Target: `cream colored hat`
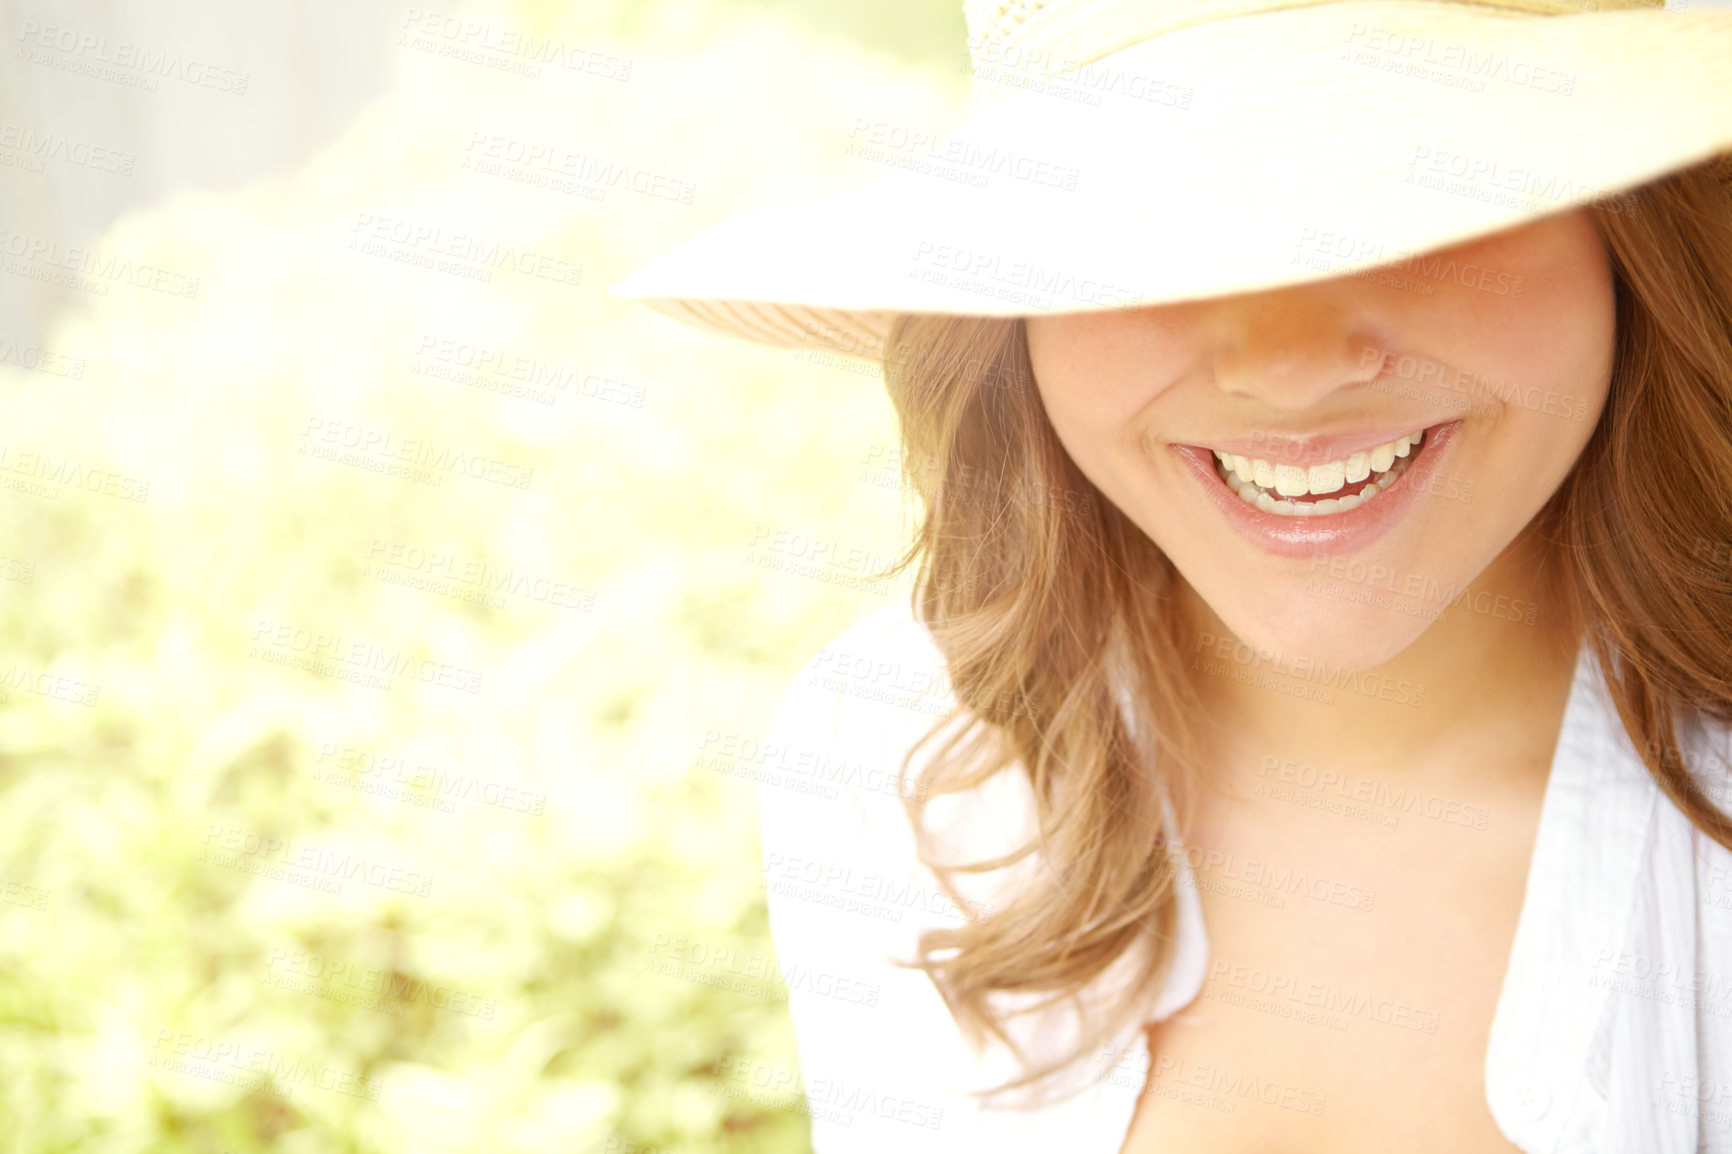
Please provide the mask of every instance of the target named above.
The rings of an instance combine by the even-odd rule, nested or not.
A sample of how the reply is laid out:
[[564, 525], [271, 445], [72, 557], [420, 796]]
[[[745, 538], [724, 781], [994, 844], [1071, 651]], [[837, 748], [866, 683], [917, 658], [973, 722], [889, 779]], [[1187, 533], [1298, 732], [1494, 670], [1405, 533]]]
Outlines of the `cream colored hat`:
[[1133, 307], [1270, 288], [1382, 266], [1416, 279], [1473, 277], [1490, 292], [1516, 271], [1445, 268], [1422, 254], [1587, 202], [1632, 211], [1629, 188], [1732, 148], [1732, 10], [1671, 10], [1640, 0], [968, 0], [975, 99], [963, 128], [909, 169], [840, 195], [729, 220], [630, 273], [610, 290], [702, 328], [773, 344], [879, 357], [893, 317], [910, 312], [1013, 316]]

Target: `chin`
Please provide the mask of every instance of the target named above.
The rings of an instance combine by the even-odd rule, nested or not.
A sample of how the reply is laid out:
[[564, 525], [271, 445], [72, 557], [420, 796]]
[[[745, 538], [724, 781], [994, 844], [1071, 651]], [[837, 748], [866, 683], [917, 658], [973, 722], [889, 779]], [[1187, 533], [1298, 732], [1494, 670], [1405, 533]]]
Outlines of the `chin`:
[[[1287, 673], [1317, 669], [1351, 672], [1376, 668], [1403, 652], [1425, 632], [1442, 607], [1404, 600], [1411, 612], [1406, 613], [1373, 604], [1358, 604], [1320, 593], [1297, 591], [1283, 603], [1239, 601], [1229, 604], [1205, 598], [1233, 636], [1263, 659], [1257, 667], [1262, 672]], [[1248, 667], [1247, 655], [1241, 650], [1234, 659]]]

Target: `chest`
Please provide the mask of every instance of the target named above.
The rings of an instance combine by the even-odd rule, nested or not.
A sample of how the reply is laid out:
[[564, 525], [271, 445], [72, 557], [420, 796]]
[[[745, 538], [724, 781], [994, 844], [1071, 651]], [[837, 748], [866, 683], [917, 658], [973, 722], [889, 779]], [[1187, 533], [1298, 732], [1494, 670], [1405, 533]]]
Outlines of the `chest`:
[[1186, 849], [1211, 948], [1203, 991], [1178, 1014], [1146, 1028], [1150, 1054], [1145, 1084], [1121, 1154], [1268, 1152], [1351, 1154], [1399, 1150], [1505, 1154], [1516, 1149], [1499, 1131], [1486, 1104], [1484, 1069], [1488, 1040], [1522, 907], [1543, 789], [1472, 799], [1454, 798], [1404, 812], [1370, 808], [1360, 813], [1273, 796], [1219, 804], [1204, 814]]

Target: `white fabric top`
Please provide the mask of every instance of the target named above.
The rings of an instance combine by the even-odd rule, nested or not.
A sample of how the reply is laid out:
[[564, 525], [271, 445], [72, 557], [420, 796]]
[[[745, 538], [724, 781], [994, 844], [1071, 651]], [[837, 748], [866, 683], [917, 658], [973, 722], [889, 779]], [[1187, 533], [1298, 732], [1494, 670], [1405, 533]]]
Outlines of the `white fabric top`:
[[[1142, 1088], [1148, 1057], [1142, 1019], [1124, 1022], [1109, 1053], [1081, 1064], [1078, 1096], [1037, 1109], [984, 1108], [958, 1091], [995, 1085], [1015, 1068], [1002, 1045], [971, 1051], [930, 979], [889, 959], [912, 959], [921, 928], [960, 924], [960, 915], [915, 853], [913, 833], [895, 783], [902, 756], [951, 705], [940, 652], [900, 600], [846, 630], [809, 662], [777, 707], [759, 762], [764, 869], [771, 930], [781, 976], [787, 983], [815, 1154], [964, 1151], [1118, 1154]], [[1591, 654], [1582, 647], [1544, 800], [1522, 910], [1484, 1064], [1488, 1104], [1503, 1134], [1527, 1153], [1732, 1154], [1732, 855], [1694, 828], [1654, 784], [1619, 723]], [[927, 810], [959, 862], [1019, 844], [1033, 829], [1032, 792], [1014, 767], [967, 797], [937, 797]], [[1179, 949], [1168, 985], [1143, 1018], [1159, 1021], [1189, 1003], [1203, 987], [1209, 946], [1190, 871], [1181, 856]], [[1721, 808], [1728, 808], [1728, 733], [1722, 723], [1698, 719], [1680, 731], [1687, 762]], [[1076, 1023], [1062, 1007], [1012, 1020], [1009, 1027], [1036, 1055], [1057, 1056]], [[1033, 854], [1018, 867], [995, 875], [956, 875], [965, 896], [982, 901], [1038, 864]], [[1084, 994], [1107, 990], [1128, 971], [1117, 965]]]

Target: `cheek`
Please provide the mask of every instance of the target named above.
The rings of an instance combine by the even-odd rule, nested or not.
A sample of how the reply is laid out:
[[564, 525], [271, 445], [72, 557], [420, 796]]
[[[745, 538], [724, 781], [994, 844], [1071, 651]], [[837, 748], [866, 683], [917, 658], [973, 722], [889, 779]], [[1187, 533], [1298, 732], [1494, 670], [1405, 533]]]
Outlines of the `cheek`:
[[1090, 480], [1110, 494], [1118, 487], [1127, 461], [1142, 455], [1142, 438], [1155, 403], [1183, 374], [1196, 355], [1194, 307], [1189, 304], [1118, 313], [1092, 313], [1032, 319], [1027, 322], [1029, 352], [1039, 395], [1053, 429], [1071, 458]]
[[1478, 269], [1481, 275], [1463, 278], [1470, 283], [1486, 280], [1494, 273], [1511, 277], [1512, 292], [1470, 291], [1454, 294], [1475, 303], [1473, 326], [1508, 359], [1567, 374], [1578, 370], [1582, 361], [1570, 353], [1609, 346], [1616, 311], [1611, 260], [1590, 215], [1580, 210], [1461, 248], [1455, 257], [1464, 271]]
[[[1607, 397], [1615, 349], [1616, 305], [1612, 271], [1598, 242], [1560, 230], [1560, 244], [1540, 248], [1528, 260], [1522, 301], [1478, 293], [1466, 319], [1465, 345], [1471, 348], [1475, 391], [1496, 402], [1501, 410], [1495, 437], [1501, 448], [1516, 457], [1513, 470], [1550, 489], [1563, 479], [1591, 435]], [[1490, 263], [1500, 258], [1495, 251], [1484, 258]]]
[[1113, 446], [1116, 432], [1124, 428], [1119, 418], [1121, 406], [1114, 391], [1092, 383], [1086, 385], [1070, 380], [1058, 380], [1040, 387], [1049, 422], [1063, 448], [1082, 473], [1105, 491], [1111, 491], [1112, 461], [1117, 454]]

